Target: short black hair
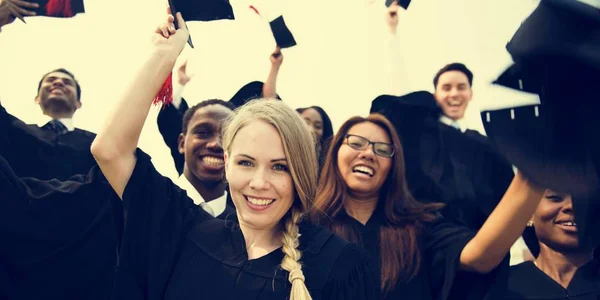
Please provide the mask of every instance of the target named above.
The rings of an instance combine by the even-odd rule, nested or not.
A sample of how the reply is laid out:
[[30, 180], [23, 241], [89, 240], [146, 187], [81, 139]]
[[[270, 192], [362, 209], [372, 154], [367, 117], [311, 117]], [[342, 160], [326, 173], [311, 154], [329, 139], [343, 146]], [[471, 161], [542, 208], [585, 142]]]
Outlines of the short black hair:
[[455, 62], [456, 63], [452, 63], [448, 64], [439, 70], [436, 74], [433, 80], [434, 88], [437, 88], [439, 77], [443, 74], [447, 72], [453, 71], [457, 71], [461, 72], [465, 74], [468, 80], [470, 86], [472, 86], [473, 76], [473, 74], [464, 64]]
[[81, 88], [73, 73], [63, 68], [59, 68], [51, 71], [45, 74], [40, 80], [38, 86], [38, 94], [39, 94], [42, 84], [43, 81], [46, 76], [52, 73], [58, 72], [61, 73], [68, 75], [73, 78], [74, 81], [76, 85], [77, 95], [77, 100], [80, 101], [81, 99]]
[[212, 105], [221, 105], [233, 111], [235, 110], [235, 106], [231, 103], [220, 99], [208, 99], [210, 100], [205, 100], [189, 108], [184, 114], [182, 124], [182, 134], [186, 135], [190, 120], [197, 110], [204, 107]]

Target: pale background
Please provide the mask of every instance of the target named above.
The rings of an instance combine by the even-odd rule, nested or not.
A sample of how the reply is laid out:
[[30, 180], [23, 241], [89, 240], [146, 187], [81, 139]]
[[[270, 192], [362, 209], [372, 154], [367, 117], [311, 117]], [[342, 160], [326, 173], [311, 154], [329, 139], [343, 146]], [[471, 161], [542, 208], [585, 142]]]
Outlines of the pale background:
[[[349, 116], [367, 114], [372, 100], [380, 94], [391, 93], [387, 80], [385, 51], [387, 30], [384, 20], [385, 8], [383, 0], [231, 0], [237, 20], [206, 23], [188, 23], [196, 48], [185, 50], [183, 56], [190, 59], [188, 70], [195, 76], [182, 95], [193, 104], [207, 98], [229, 99], [242, 85], [254, 80], [265, 80], [270, 64], [268, 58], [275, 45], [267, 23], [248, 8], [252, 4], [273, 18], [282, 12], [298, 43], [297, 47], [284, 50], [285, 60], [279, 77], [278, 92], [291, 107], [320, 105], [329, 113], [336, 129]], [[104, 119], [136, 72], [147, 53], [154, 28], [164, 19], [165, 0], [85, 0], [86, 13], [71, 19], [29, 18], [27, 26], [18, 21], [5, 27], [0, 35], [0, 99], [9, 112], [27, 122], [35, 122], [42, 112], [34, 103], [38, 81], [43, 74], [54, 68], [65, 67], [75, 74], [83, 89], [83, 107], [74, 115], [75, 126], [95, 132], [100, 128]], [[414, 90], [432, 90], [432, 77], [441, 66], [456, 61], [465, 63], [475, 73], [474, 98], [467, 113], [470, 128], [482, 130], [479, 109], [525, 104], [536, 100], [489, 84], [511, 61], [504, 47], [521, 22], [536, 7], [538, 0], [414, 0], [409, 11], [401, 11], [398, 29], [406, 68], [411, 77], [406, 84]], [[140, 140], [140, 147], [152, 156], [157, 169], [167, 176], [175, 178], [176, 174], [170, 155], [157, 130], [155, 108], [150, 115]]]

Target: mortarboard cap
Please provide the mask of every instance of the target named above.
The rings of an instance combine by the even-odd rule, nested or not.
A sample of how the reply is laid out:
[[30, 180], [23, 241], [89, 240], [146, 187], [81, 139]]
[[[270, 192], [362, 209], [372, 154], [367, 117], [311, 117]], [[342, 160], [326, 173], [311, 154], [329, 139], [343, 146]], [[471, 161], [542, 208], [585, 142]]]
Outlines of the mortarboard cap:
[[544, 76], [549, 72], [563, 71], [559, 69], [555, 71], [551, 69], [546, 72], [540, 72], [546, 70], [546, 66], [550, 68], [556, 68], [557, 62], [561, 62], [565, 65], [575, 64], [581, 66], [585, 66], [591, 70], [600, 71], [600, 11], [595, 7], [576, 1], [554, 0], [542, 0], [539, 5], [529, 17], [522, 24], [506, 47], [521, 72], [530, 80], [543, 81], [535, 76]]
[[516, 64], [503, 73], [495, 83], [514, 89], [539, 94], [541, 105], [482, 112], [482, 119], [489, 137], [502, 154], [526, 176], [541, 186], [572, 194], [575, 217], [579, 225], [578, 232], [580, 240], [591, 238], [597, 245], [600, 240], [600, 221], [596, 216], [600, 207], [600, 142], [596, 137], [600, 122], [597, 115], [600, 110], [600, 103], [594, 98], [596, 81], [600, 76], [600, 11], [589, 5], [574, 1], [542, 0], [537, 8], [523, 23], [506, 47]]
[[289, 48], [297, 45], [293, 35], [287, 26], [282, 15], [270, 22], [270, 26], [277, 45], [281, 48]]
[[[242, 106], [248, 102], [262, 97], [262, 92], [264, 83], [259, 81], [253, 81], [240, 88], [228, 102], [232, 103], [236, 108]], [[275, 99], [281, 100], [278, 94]]]
[[183, 18], [186, 22], [195, 21], [231, 20], [235, 19], [232, 7], [229, 0], [169, 0], [169, 4], [173, 15], [179, 12], [181, 13]]
[[64, 18], [69, 18], [75, 16], [76, 14], [85, 12], [83, 0], [27, 0], [32, 3], [36, 3], [40, 6], [36, 9], [31, 10], [35, 11], [37, 16], [42, 16]]
[[388, 7], [392, 5], [392, 3], [396, 1], [401, 8], [407, 9], [411, 2], [411, 0], [386, 0], [386, 6]]

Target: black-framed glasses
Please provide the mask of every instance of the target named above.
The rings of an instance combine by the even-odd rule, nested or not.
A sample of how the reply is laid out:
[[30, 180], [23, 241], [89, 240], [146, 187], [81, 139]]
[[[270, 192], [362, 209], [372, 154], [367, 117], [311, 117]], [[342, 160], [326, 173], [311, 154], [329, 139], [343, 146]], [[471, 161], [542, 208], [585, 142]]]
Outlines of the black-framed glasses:
[[361, 136], [349, 134], [346, 134], [345, 139], [345, 143], [352, 148], [356, 150], [363, 150], [373, 144], [373, 152], [377, 155], [382, 157], [391, 158], [395, 154], [395, 150], [393, 145], [387, 143], [377, 142], [373, 142]]

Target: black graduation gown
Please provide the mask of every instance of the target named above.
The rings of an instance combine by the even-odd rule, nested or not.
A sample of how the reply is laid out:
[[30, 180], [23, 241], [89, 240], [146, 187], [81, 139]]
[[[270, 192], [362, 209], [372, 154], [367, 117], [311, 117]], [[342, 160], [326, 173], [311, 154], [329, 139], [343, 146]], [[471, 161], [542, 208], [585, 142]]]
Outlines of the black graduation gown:
[[[508, 268], [508, 257], [492, 272], [484, 275], [460, 271], [460, 254], [465, 246], [475, 234], [466, 227], [441, 219], [434, 223], [424, 226], [420, 234], [421, 262], [420, 269], [416, 277], [406, 283], [398, 283], [387, 295], [384, 299], [394, 300], [399, 299], [439, 300], [454, 299], [471, 299], [475, 300], [488, 299], [500, 299], [505, 291]], [[340, 219], [359, 233], [361, 245], [371, 254], [373, 265], [380, 266], [379, 229], [384, 223], [384, 216], [381, 210], [377, 209], [365, 225], [361, 223], [344, 213]], [[375, 274], [381, 274], [378, 266]]]
[[[123, 199], [126, 221], [120, 256], [120, 265], [115, 287], [115, 299], [288, 299], [290, 290], [286, 272], [279, 267], [284, 254], [278, 249], [259, 259], [248, 260], [244, 238], [239, 228], [235, 223], [213, 218], [198, 206], [179, 188], [155, 170], [148, 155], [138, 149], [136, 166], [124, 192]], [[322, 228], [303, 222], [300, 228], [300, 247], [306, 284], [314, 299], [373, 299], [377, 297], [375, 278], [368, 262], [368, 255], [362, 248], [346, 242]]]
[[600, 262], [597, 260], [593, 260], [577, 270], [574, 276], [566, 289], [542, 271], [536, 267], [534, 263], [529, 261], [511, 267], [510, 272], [508, 290], [506, 300], [558, 300], [562, 299], [569, 300], [596, 300], [600, 299]]
[[442, 212], [445, 218], [461, 222], [474, 230], [479, 229], [505, 193], [514, 175], [512, 168], [488, 143], [485, 137], [474, 131], [468, 130], [463, 133], [438, 121], [441, 113], [431, 93], [420, 91], [399, 97], [383, 95], [374, 100], [371, 107], [371, 113], [381, 113], [392, 122], [402, 141], [405, 158], [406, 176], [410, 191], [421, 202], [443, 202], [447, 205]]
[[120, 237], [123, 218], [119, 210], [120, 200], [106, 181], [91, 176], [79, 175], [73, 177], [68, 181], [41, 181], [31, 178], [19, 179], [4, 159], [0, 158], [0, 299], [108, 299], [116, 271], [118, 248], [118, 237]]
[[95, 134], [81, 129], [77, 129], [58, 136], [52, 132], [41, 128], [36, 125], [28, 125], [11, 115], [0, 104], [0, 155], [9, 162], [14, 172], [20, 177], [32, 177], [44, 180], [57, 179], [65, 181], [75, 174], [86, 174], [96, 162], [90, 152], [91, 144], [95, 138]]

